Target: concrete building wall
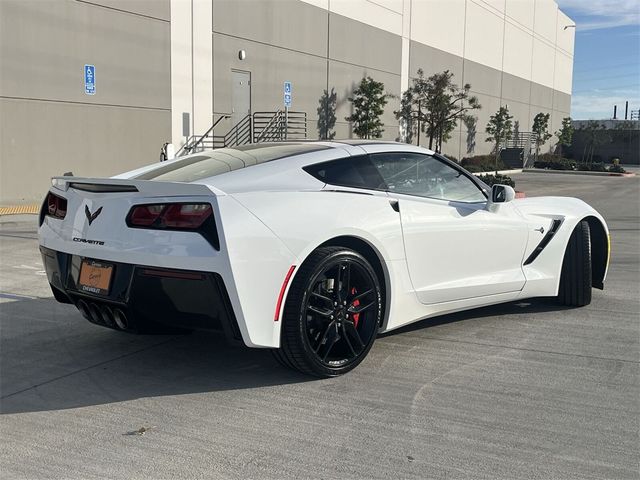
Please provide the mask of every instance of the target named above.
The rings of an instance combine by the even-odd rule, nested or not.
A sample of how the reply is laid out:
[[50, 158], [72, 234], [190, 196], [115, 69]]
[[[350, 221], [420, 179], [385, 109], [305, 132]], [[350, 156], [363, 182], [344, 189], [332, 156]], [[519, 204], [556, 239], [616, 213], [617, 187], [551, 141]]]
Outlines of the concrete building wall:
[[[466, 127], [459, 125], [443, 150], [457, 157], [488, 152], [491, 148], [484, 132], [489, 117], [502, 105], [507, 105], [524, 132], [530, 130], [533, 118], [539, 112], [552, 113], [551, 125], [554, 129], [569, 112], [574, 30], [563, 27], [574, 23], [560, 11], [553, 0], [315, 0], [172, 0], [180, 6], [212, 1], [213, 5], [212, 39], [213, 47], [213, 104], [205, 128], [221, 115], [229, 114], [232, 107], [231, 70], [251, 71], [252, 111], [273, 111], [282, 108], [282, 85], [285, 80], [293, 82], [293, 109], [308, 112], [310, 137], [315, 135], [318, 100], [324, 89], [335, 88], [338, 96], [336, 138], [352, 136], [351, 126], [344, 120], [351, 112], [348, 98], [363, 76], [368, 75], [385, 83], [386, 90], [395, 96], [386, 107], [383, 119], [385, 126], [384, 139], [398, 138], [398, 123], [392, 112], [398, 108], [400, 95], [420, 67], [429, 75], [449, 69], [458, 84], [470, 83], [483, 108], [477, 112], [477, 129], [474, 152], [468, 152]], [[173, 140], [179, 144], [184, 142], [181, 129], [174, 127]], [[181, 122], [182, 114], [173, 110], [174, 125]], [[239, 49], [247, 53], [245, 61], [237, 59]], [[194, 25], [207, 21], [194, 17], [188, 20]], [[221, 132], [231, 127], [231, 121], [219, 125]], [[189, 26], [186, 22], [185, 38], [190, 39]], [[190, 101], [195, 105], [204, 103], [193, 97]], [[178, 83], [174, 83], [174, 98], [179, 97], [176, 91]]]
[[[161, 143], [171, 140], [178, 149], [189, 135], [204, 133], [218, 117], [233, 113], [233, 70], [251, 74], [251, 111], [274, 111], [282, 108], [283, 81], [293, 82], [293, 109], [308, 113], [309, 138], [317, 137], [317, 102], [325, 89], [337, 91], [336, 138], [352, 137], [351, 125], [344, 118], [352, 113], [348, 98], [364, 75], [385, 83], [386, 91], [394, 96], [384, 110], [385, 139], [397, 139], [399, 132], [395, 115], [401, 94], [420, 67], [428, 75], [450, 69], [459, 85], [470, 82], [472, 93], [480, 99], [474, 152], [468, 152], [469, 135], [465, 126], [458, 126], [443, 151], [458, 158], [490, 151], [484, 131], [488, 118], [506, 104], [524, 132], [530, 129], [534, 114], [549, 111], [553, 131], [569, 113], [572, 77], [574, 29], [563, 28], [573, 23], [552, 0], [27, 0], [0, 0], [0, 203], [38, 199], [51, 176], [67, 171], [82, 175], [108, 175], [157, 160]], [[83, 64], [96, 65], [97, 93], [93, 96], [83, 94]], [[17, 179], [36, 171], [33, 186], [18, 185]], [[227, 119], [216, 132], [224, 133], [233, 125]], [[241, 61], [239, 51], [247, 55]]]
[[[0, 5], [0, 203], [40, 201], [50, 184], [50, 177], [70, 171], [77, 175], [96, 176], [110, 175], [157, 159], [161, 143], [170, 136], [171, 110], [169, 12], [169, 0], [149, 2], [141, 0], [94, 0], [90, 3], [73, 0], [1, 0]], [[84, 64], [94, 64], [96, 69], [96, 94], [84, 94]]]

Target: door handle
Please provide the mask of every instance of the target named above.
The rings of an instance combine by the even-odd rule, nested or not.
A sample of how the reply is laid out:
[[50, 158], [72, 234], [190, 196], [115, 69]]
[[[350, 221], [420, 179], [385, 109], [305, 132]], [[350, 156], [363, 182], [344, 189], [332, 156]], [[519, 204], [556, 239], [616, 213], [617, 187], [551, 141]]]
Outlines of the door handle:
[[395, 199], [391, 199], [393, 200], [389, 200], [390, 205], [393, 210], [397, 212], [399, 212], [399, 201]]

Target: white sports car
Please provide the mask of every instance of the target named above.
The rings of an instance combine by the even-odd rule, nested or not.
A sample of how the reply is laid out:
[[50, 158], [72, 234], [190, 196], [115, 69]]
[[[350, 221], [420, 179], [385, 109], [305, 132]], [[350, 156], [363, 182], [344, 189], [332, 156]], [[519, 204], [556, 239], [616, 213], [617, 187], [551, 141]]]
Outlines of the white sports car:
[[74, 304], [90, 322], [123, 331], [142, 333], [167, 330], [222, 329], [230, 339], [252, 347], [270, 347], [283, 364], [320, 377], [339, 375], [358, 366], [379, 334], [436, 315], [532, 297], [557, 297], [564, 305], [583, 306], [591, 301], [591, 287], [603, 289], [609, 258], [609, 232], [603, 217], [580, 199], [557, 197], [514, 199], [514, 189], [500, 184], [490, 189], [458, 165], [429, 150], [405, 144], [370, 141], [328, 141], [255, 144], [200, 153], [145, 167], [111, 178], [55, 177], [40, 214], [39, 240], [48, 279], [57, 301]]

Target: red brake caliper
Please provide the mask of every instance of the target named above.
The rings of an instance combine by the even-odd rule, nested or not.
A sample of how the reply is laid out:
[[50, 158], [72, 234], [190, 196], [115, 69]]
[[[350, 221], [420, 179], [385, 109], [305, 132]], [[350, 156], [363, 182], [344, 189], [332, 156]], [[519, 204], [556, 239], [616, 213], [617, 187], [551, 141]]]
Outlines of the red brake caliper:
[[[359, 327], [358, 326], [359, 318], [360, 314], [358, 313], [353, 315], [353, 319], [355, 328]], [[352, 304], [353, 307], [358, 307], [356, 306], [360, 305], [360, 302], [357, 298]], [[353, 287], [351, 293], [353, 295], [355, 295], [357, 291], [356, 291], [355, 287]]]

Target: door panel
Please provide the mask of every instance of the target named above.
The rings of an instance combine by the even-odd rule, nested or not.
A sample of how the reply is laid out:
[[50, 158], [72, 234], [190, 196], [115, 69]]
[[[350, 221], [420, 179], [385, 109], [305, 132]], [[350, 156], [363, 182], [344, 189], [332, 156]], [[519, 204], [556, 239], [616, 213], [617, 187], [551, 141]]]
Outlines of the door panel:
[[465, 204], [395, 195], [399, 200], [406, 254], [410, 277], [419, 299], [422, 303], [431, 304], [517, 291], [522, 289], [526, 280], [522, 269], [522, 257], [527, 240], [527, 227], [518, 216], [505, 215], [505, 208], [496, 214], [485, 210], [483, 204]]
[[232, 70], [232, 125], [236, 125], [251, 112], [251, 76], [250, 72]]
[[486, 211], [483, 204], [470, 204], [392, 194], [399, 200], [406, 255], [410, 277], [419, 299], [422, 303], [431, 304], [510, 292], [521, 290], [525, 282], [521, 264], [528, 233], [525, 223], [513, 210], [511, 205], [506, 204], [496, 213]]

